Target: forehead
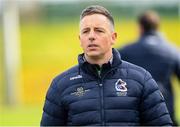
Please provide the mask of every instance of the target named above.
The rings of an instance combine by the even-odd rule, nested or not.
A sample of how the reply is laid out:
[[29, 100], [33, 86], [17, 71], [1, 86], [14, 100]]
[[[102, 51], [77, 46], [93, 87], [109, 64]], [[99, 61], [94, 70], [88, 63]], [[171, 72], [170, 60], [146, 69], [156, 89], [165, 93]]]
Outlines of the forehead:
[[84, 19], [81, 19], [80, 24], [81, 29], [83, 27], [89, 27], [93, 26], [100, 27], [104, 27], [110, 25], [110, 22], [107, 18], [107, 17], [101, 14], [91, 14], [93, 15], [88, 15], [82, 18]]

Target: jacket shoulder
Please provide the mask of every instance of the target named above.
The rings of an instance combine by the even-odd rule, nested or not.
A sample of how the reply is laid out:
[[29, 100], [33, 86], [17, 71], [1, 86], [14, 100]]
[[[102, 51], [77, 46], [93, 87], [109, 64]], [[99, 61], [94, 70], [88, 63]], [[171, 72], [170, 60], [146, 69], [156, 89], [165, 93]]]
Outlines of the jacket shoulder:
[[61, 91], [62, 91], [66, 88], [68, 84], [70, 84], [71, 77], [76, 76], [74, 75], [78, 75], [78, 70], [79, 72], [78, 67], [79, 69], [78, 65], [76, 65], [74, 66], [58, 75], [53, 79], [50, 87], [57, 89]]
[[119, 66], [121, 66], [120, 68], [125, 70], [127, 74], [127, 78], [130, 79], [134, 80], [138, 82], [143, 85], [144, 85], [144, 83], [148, 80], [152, 78], [151, 74], [146, 70], [143, 68], [134, 64], [130, 63], [126, 61], [123, 61], [122, 59], [122, 64]]
[[76, 65], [72, 67], [58, 75], [53, 79], [56, 81], [58, 81], [64, 79], [62, 78], [70, 77], [72, 74], [77, 73], [78, 73], [78, 69], [79, 67], [78, 66], [80, 65]]

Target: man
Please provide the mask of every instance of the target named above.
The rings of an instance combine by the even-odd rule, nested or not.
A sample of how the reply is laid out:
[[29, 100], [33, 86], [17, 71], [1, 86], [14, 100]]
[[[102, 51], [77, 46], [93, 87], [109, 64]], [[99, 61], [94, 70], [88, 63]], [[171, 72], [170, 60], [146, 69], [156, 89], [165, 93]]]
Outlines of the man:
[[167, 109], [163, 98], [155, 82], [147, 71], [139, 67], [121, 60], [120, 56], [117, 50], [113, 49], [112, 46], [115, 43], [117, 35], [114, 31], [114, 20], [108, 10], [101, 6], [90, 6], [83, 10], [80, 19], [80, 32], [79, 37], [84, 53], [79, 55], [78, 60], [79, 64], [56, 77], [53, 81], [47, 93], [41, 124], [43, 126], [71, 125], [84, 126], [94, 126], [101, 125], [105, 126], [122, 125], [128, 126], [143, 125], [171, 125], [172, 122]]
[[129, 45], [119, 50], [122, 57], [122, 59], [140, 66], [148, 70], [152, 75], [155, 80], [156, 80], [159, 87], [165, 98], [168, 109], [170, 113], [172, 119], [175, 124], [176, 125], [174, 117], [174, 99], [172, 90], [171, 77], [174, 73], [180, 80], [180, 53], [179, 53], [170, 45], [167, 42], [158, 32], [158, 31], [160, 20], [159, 16], [155, 12], [151, 11], [148, 11], [139, 16], [138, 21], [139, 26], [140, 30], [140, 39], [135, 43]]

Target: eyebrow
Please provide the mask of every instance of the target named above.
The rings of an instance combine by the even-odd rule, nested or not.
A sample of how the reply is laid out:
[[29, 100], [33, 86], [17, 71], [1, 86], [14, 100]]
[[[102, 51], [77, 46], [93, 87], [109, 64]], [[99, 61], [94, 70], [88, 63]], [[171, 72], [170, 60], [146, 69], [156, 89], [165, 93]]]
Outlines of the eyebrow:
[[[101, 30], [105, 31], [105, 29], [101, 27], [96, 27], [93, 29], [97, 30]], [[88, 30], [91, 28], [87, 27], [82, 29], [81, 30], [81, 31]]]
[[87, 27], [80, 30], [82, 30], [82, 31], [90, 29], [91, 28]]
[[105, 31], [105, 29], [101, 27], [95, 27], [95, 30], [101, 30]]

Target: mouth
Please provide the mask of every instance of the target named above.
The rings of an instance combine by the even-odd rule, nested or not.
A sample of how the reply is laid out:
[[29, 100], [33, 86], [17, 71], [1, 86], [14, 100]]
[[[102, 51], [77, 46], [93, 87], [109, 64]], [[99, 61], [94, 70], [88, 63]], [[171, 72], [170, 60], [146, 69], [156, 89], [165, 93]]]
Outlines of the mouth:
[[87, 46], [89, 47], [87, 48], [95, 48], [99, 46], [95, 44], [91, 44]]

